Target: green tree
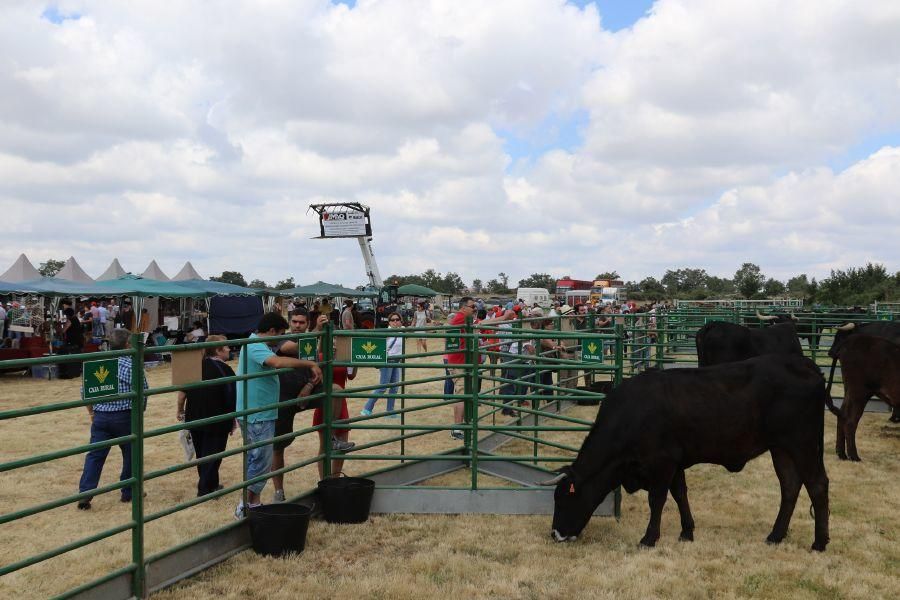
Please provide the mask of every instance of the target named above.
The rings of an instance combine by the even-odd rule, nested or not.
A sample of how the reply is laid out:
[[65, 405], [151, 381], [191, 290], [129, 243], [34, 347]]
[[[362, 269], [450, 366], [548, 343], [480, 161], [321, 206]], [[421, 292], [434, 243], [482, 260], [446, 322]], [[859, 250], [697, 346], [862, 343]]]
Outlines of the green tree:
[[752, 263], [743, 263], [741, 267], [736, 272], [733, 280], [736, 288], [743, 297], [748, 299], [759, 293], [762, 286], [765, 281], [765, 276], [762, 274], [759, 266]]
[[290, 289], [298, 286], [294, 283], [294, 279], [292, 276], [285, 279], [286, 280], [281, 280], [276, 284], [274, 289], [283, 290]]
[[38, 271], [42, 277], [54, 277], [64, 266], [66, 261], [53, 259], [48, 259], [47, 261], [40, 263]]
[[264, 281], [260, 279], [255, 279], [251, 281], [250, 280], [249, 287], [256, 288], [269, 288], [268, 284]]
[[820, 281], [818, 289], [818, 296], [820, 301], [827, 304], [840, 305], [865, 305], [875, 301], [884, 301], [893, 299], [900, 295], [900, 277], [896, 274], [890, 275], [882, 264], [867, 263], [865, 267], [842, 270], [832, 270], [829, 277]]
[[491, 279], [485, 284], [485, 288], [488, 293], [495, 294], [500, 294], [508, 292], [501, 282], [496, 279]]
[[667, 270], [661, 281], [672, 298], [701, 288], [705, 288], [709, 277], [704, 269], [683, 268], [675, 270]]
[[498, 273], [498, 279], [502, 284], [503, 289], [508, 289], [508, 285], [509, 279], [508, 275], [503, 272], [499, 272], [501, 273]]
[[784, 295], [787, 289], [784, 283], [773, 278], [768, 278], [764, 284], [763, 289], [764, 293], [767, 297], [772, 298]]
[[466, 287], [461, 277], [456, 272], [449, 272], [441, 278], [440, 288], [432, 288], [439, 291], [450, 294], [460, 294]]
[[804, 298], [808, 296], [808, 294], [810, 283], [805, 273], [788, 279], [786, 287], [790, 296], [796, 298]]
[[519, 287], [544, 288], [550, 290], [554, 289], [555, 279], [550, 274], [544, 273], [532, 273], [529, 277], [519, 280]]
[[478, 294], [482, 293], [484, 290], [483, 284], [481, 279], [473, 279], [471, 288], [473, 293]]
[[639, 290], [645, 300], [660, 300], [666, 297], [666, 287], [654, 277], [647, 277], [638, 284]]
[[734, 292], [734, 285], [732, 280], [715, 276], [709, 276], [706, 281], [706, 286], [710, 293], [716, 296], [720, 296], [730, 294]]
[[599, 274], [595, 276], [595, 280], [607, 279], [610, 280], [617, 280], [621, 277], [617, 271], [612, 271], [608, 272], [604, 272]]
[[247, 283], [243, 276], [240, 272], [232, 271], [224, 271], [219, 277], [210, 277], [210, 280], [247, 287]]

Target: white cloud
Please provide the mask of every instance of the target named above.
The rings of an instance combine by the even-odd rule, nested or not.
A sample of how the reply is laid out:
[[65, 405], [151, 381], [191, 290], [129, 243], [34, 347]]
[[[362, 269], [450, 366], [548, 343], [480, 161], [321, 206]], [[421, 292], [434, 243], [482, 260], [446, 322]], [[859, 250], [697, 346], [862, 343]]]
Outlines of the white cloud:
[[[837, 173], [826, 165], [874, 135], [900, 131], [900, 6], [895, 2], [784, 2], [724, 3], [713, 0], [658, 0], [648, 17], [614, 34], [603, 30], [596, 6], [581, 9], [557, 0], [434, 1], [360, 0], [353, 9], [324, 0], [234, 1], [224, 5], [138, 0], [126, 3], [73, 0], [56, 3], [61, 13], [82, 15], [55, 25], [41, 17], [46, 3], [35, 1], [4, 6], [0, 34], [0, 202], [8, 234], [0, 239], [0, 266], [25, 251], [36, 261], [73, 255], [95, 275], [115, 256], [138, 272], [154, 257], [173, 273], [189, 258], [207, 277], [226, 269], [269, 280], [363, 282], [363, 268], [353, 241], [312, 241], [318, 223], [305, 209], [310, 202], [357, 201], [372, 205], [376, 253], [384, 275], [435, 269], [487, 280], [501, 270], [517, 278], [540, 271], [584, 277], [612, 268], [633, 279], [688, 265], [727, 275], [750, 259], [770, 275], [817, 274], [875, 259], [899, 269], [897, 246], [899, 149], [887, 147]], [[500, 131], [530, 132], [575, 113], [588, 115], [582, 142], [519, 161], [506, 154]]]

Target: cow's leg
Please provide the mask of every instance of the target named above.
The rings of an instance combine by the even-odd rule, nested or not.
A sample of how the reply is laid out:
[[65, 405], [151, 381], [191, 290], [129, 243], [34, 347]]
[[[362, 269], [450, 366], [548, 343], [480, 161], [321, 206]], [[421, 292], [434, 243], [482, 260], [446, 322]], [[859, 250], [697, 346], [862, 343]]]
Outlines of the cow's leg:
[[684, 469], [678, 469], [675, 473], [670, 487], [670, 491], [679, 509], [682, 530], [679, 537], [679, 541], [693, 541], [694, 521], [691, 512], [688, 499]]
[[771, 453], [774, 467], [779, 481], [781, 492], [781, 504], [773, 528], [766, 540], [770, 544], [780, 543], [786, 536], [802, 482], [798, 474], [796, 466], [791, 456], [784, 450], [777, 448], [772, 448]]
[[893, 408], [891, 417], [889, 419], [890, 422], [896, 423], [900, 423], [900, 406], [894, 406]]
[[839, 411], [840, 413], [837, 418], [835, 449], [837, 455], [840, 460], [847, 460], [846, 447], [845, 422], [846, 422], [845, 416], [846, 401], [841, 407]]
[[798, 473], [802, 480], [812, 503], [814, 514], [815, 526], [814, 541], [811, 549], [815, 551], [824, 551], [829, 541], [829, 501], [828, 497], [829, 483], [824, 463], [824, 459], [818, 449], [818, 444], [814, 442], [803, 446], [799, 446], [792, 456]]
[[848, 458], [853, 461], [861, 461], [858, 453], [856, 443], [856, 433], [858, 425], [871, 394], [862, 386], [852, 384], [845, 389], [845, 402], [842, 408]]
[[652, 470], [649, 480], [652, 482], [648, 491], [648, 500], [650, 511], [650, 517], [644, 537], [640, 540], [640, 545], [646, 547], [653, 547], [660, 536], [660, 526], [662, 511], [668, 495], [676, 469], [673, 464], [659, 467]]

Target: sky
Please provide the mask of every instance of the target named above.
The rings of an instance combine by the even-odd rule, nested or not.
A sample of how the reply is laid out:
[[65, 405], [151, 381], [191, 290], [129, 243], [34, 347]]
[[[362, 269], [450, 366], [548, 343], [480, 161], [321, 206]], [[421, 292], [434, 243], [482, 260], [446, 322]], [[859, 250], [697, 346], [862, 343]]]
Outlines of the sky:
[[153, 258], [171, 276], [189, 259], [204, 277], [231, 270], [272, 284], [291, 275], [301, 285], [322, 280], [357, 286], [366, 278], [355, 240], [320, 240], [312, 203], [360, 202], [372, 208], [373, 247], [382, 275], [455, 271], [467, 282], [508, 274], [512, 282], [536, 272], [585, 278], [613, 269], [631, 281], [687, 266], [730, 277], [744, 262], [757, 263], [768, 277], [816, 276], [874, 261], [900, 270], [900, 2], [663, 0], [651, 1], [577, 0], [305, 0], [153, 1], [25, 0], [0, 6], [0, 273], [23, 252], [35, 263], [72, 256], [94, 277], [118, 257], [126, 270], [140, 274]]

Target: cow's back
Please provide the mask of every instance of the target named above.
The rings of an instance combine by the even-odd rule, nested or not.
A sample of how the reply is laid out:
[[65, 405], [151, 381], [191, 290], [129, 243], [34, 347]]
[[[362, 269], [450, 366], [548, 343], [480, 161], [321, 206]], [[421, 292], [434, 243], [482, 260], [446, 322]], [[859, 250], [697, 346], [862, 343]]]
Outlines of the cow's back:
[[804, 357], [773, 355], [757, 357], [739, 362], [695, 369], [678, 369], [643, 373], [625, 382], [610, 394], [598, 414], [595, 434], [606, 440], [610, 454], [632, 455], [638, 462], [654, 454], [673, 455], [683, 468], [698, 463], [722, 464], [737, 471], [747, 461], [772, 447], [786, 447], [798, 442], [814, 442], [817, 434], [821, 440], [821, 422], [823, 418], [824, 380], [816, 365]]

